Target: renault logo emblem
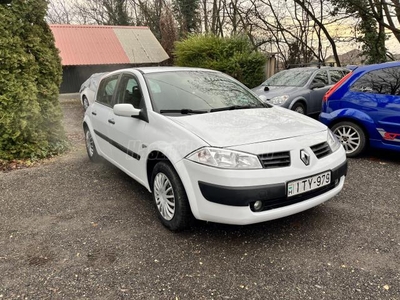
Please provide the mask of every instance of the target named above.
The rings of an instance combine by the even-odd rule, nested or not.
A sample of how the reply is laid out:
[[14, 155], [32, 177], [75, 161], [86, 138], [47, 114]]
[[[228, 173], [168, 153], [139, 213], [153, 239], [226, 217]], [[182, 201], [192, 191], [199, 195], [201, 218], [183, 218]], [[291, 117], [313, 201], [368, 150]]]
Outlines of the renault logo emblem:
[[300, 151], [300, 157], [304, 164], [307, 166], [310, 164], [310, 156], [304, 149]]

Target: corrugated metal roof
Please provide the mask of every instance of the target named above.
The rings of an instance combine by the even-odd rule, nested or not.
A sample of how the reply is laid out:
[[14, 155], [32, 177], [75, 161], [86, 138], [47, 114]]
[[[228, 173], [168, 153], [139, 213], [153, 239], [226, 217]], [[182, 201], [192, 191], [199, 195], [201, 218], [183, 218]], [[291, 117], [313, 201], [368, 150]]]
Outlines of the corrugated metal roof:
[[60, 50], [60, 54], [63, 66], [76, 65], [93, 65], [116, 64], [144, 64], [159, 63], [169, 58], [167, 54], [157, 40], [148, 27], [115, 26], [83, 25], [49, 25], [55, 38], [56, 47]]

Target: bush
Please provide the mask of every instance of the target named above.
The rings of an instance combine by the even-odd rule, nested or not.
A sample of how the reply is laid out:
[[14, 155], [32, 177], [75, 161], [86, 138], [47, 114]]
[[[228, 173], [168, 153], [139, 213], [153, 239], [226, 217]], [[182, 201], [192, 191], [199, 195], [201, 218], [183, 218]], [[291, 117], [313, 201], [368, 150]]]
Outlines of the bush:
[[18, 1], [14, 0], [9, 4], [0, 4], [0, 160], [6, 160], [31, 158], [42, 158], [56, 154], [64, 150], [67, 146], [62, 125], [62, 114], [58, 98], [58, 91], [61, 80], [62, 68], [52, 34], [45, 20], [47, 5], [47, 0], [34, 0]]
[[180, 42], [176, 42], [175, 47], [175, 64], [179, 66], [196, 67], [207, 68], [221, 71], [235, 78], [243, 83], [250, 88], [258, 85], [264, 80], [264, 70], [266, 59], [264, 55], [259, 52], [254, 51], [250, 41], [245, 37], [237, 36], [226, 38], [222, 38], [212, 35], [193, 35], [188, 38]]

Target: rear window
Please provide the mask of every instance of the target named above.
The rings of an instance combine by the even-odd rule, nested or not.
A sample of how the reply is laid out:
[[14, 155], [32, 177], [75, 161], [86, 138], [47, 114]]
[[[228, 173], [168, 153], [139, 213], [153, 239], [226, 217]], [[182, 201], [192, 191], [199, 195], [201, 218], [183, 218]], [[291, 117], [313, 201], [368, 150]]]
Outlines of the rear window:
[[328, 79], [328, 75], [326, 71], [324, 70], [320, 71], [314, 76], [313, 83], [321, 83], [325, 85], [328, 85], [329, 83]]
[[368, 72], [362, 76], [352, 85], [351, 89], [352, 91], [368, 93], [382, 94], [395, 95], [400, 95], [400, 67], [393, 67], [389, 68], [385, 68]]
[[331, 81], [331, 84], [334, 84], [340, 81], [348, 72], [341, 70], [329, 70], [330, 77]]
[[105, 105], [110, 106], [112, 105], [112, 100], [115, 89], [119, 76], [120, 75], [115, 75], [108, 78], [106, 78], [101, 82], [97, 96], [97, 102], [98, 102]]

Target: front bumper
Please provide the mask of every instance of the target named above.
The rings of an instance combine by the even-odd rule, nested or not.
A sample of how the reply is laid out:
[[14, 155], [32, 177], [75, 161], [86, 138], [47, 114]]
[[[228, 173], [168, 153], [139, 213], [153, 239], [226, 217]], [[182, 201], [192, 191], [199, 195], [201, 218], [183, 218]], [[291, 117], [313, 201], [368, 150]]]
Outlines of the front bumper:
[[256, 211], [262, 211], [282, 207], [303, 201], [323, 194], [333, 189], [339, 185], [340, 178], [347, 175], [347, 160], [338, 167], [332, 170], [331, 179], [331, 183], [318, 189], [295, 196], [291, 197], [287, 197], [287, 187], [286, 183], [273, 184], [262, 186], [238, 187], [222, 186], [199, 181], [199, 187], [203, 197], [207, 200], [215, 203], [233, 206], [250, 206], [252, 210], [255, 201], [262, 201], [262, 208]]
[[[306, 167], [297, 161], [292, 161], [291, 166], [283, 168], [251, 170], [226, 170], [209, 167], [184, 159], [177, 163], [175, 167], [185, 188], [193, 214], [197, 219], [220, 223], [242, 225], [262, 222], [288, 216], [308, 209], [318, 205], [330, 199], [340, 192], [343, 187], [347, 170], [347, 164], [344, 149], [340, 149], [318, 161], [315, 157], [311, 166]], [[331, 184], [320, 189], [288, 198], [286, 194], [286, 186], [288, 182], [324, 172], [329, 170], [333, 171]], [[263, 203], [262, 211], [254, 211], [251, 204], [260, 199]]]

